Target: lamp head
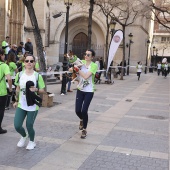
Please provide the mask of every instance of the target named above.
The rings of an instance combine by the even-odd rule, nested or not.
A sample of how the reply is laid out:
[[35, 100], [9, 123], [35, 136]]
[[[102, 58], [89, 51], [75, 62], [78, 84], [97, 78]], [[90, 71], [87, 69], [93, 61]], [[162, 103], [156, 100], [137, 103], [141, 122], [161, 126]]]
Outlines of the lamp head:
[[116, 21], [113, 19], [111, 19], [110, 26], [111, 30], [114, 30], [116, 25]]
[[68, 6], [72, 5], [73, 1], [74, 0], [64, 0], [64, 4]]
[[147, 43], [148, 46], [150, 44], [150, 40], [148, 38]]
[[129, 40], [132, 40], [133, 36], [133, 34], [131, 33], [127, 36], [129, 36]]

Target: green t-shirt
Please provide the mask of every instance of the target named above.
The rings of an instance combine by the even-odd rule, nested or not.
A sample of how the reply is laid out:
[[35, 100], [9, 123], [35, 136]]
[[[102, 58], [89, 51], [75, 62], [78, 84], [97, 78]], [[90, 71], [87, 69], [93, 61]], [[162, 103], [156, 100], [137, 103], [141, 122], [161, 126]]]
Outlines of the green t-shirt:
[[[0, 81], [1, 79], [0, 86], [0, 96], [4, 96], [7, 95], [7, 89], [5, 76], [9, 74], [10, 74], [9, 66], [6, 64], [0, 61]], [[3, 80], [2, 78], [3, 76]]]
[[14, 76], [14, 73], [17, 68], [17, 66], [14, 62], [10, 62], [9, 64], [10, 74], [12, 76]]
[[[35, 72], [31, 75], [29, 76], [25, 74], [25, 71], [23, 71], [21, 75], [21, 73], [17, 73], [15, 80], [15, 85], [19, 86], [20, 87], [19, 98], [18, 107], [24, 110], [29, 111], [34, 111], [39, 109], [39, 108], [36, 104], [32, 106], [28, 106], [26, 100], [25, 92], [26, 86], [26, 82], [29, 81], [33, 81], [35, 85], [36, 88], [37, 86], [36, 84], [38, 79], [38, 87], [39, 89], [43, 89], [45, 86], [43, 79], [41, 75], [36, 72]], [[20, 74], [20, 79], [19, 77]], [[36, 75], [38, 74], [38, 76]], [[18, 80], [19, 78], [19, 82]]]
[[39, 70], [40, 69], [39, 64], [40, 63], [36, 62], [35, 67], [36, 70]]

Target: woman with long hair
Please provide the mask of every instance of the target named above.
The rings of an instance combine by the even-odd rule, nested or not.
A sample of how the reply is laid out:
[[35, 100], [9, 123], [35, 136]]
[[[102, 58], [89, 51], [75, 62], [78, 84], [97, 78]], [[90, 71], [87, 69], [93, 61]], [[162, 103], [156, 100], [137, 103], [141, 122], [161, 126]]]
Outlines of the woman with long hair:
[[76, 67], [76, 65], [73, 69], [79, 74], [79, 83], [77, 87], [76, 101], [75, 106], [75, 111], [80, 120], [80, 122], [79, 129], [82, 130], [81, 138], [84, 139], [86, 138], [87, 134], [87, 130], [86, 130], [88, 122], [88, 109], [92, 100], [94, 93], [95, 88], [94, 87], [95, 85], [94, 80], [96, 72], [98, 68], [97, 64], [92, 61], [95, 56], [95, 52], [91, 49], [90, 49], [86, 51], [85, 56], [85, 60], [82, 60], [83, 64], [81, 67], [81, 68]]
[[6, 79], [5, 79], [6, 77], [8, 82], [9, 88], [9, 92], [12, 92], [12, 82], [10, 74], [9, 66], [5, 63], [5, 59], [4, 50], [0, 49], [0, 88], [1, 86], [0, 91], [0, 134], [8, 133], [7, 132], [7, 130], [3, 129], [2, 128], [2, 121], [4, 116], [5, 106], [7, 98], [7, 92]]
[[[10, 76], [13, 76], [11, 77], [15, 76], [15, 75], [18, 71], [16, 63], [16, 58], [15, 54], [11, 52], [11, 53], [8, 54], [8, 57], [6, 63], [9, 67], [10, 71]], [[11, 95], [12, 94], [8, 93], [7, 102], [6, 100], [6, 105], [5, 109], [8, 110], [9, 110], [9, 106], [11, 97]], [[13, 93], [12, 97], [12, 101], [15, 102], [15, 94]], [[12, 79], [12, 83], [14, 87], [14, 79]]]
[[[43, 79], [41, 75], [34, 71], [35, 63], [35, 58], [33, 55], [29, 54], [30, 55], [27, 55], [24, 62], [25, 66], [25, 70], [21, 72], [16, 75], [15, 84], [17, 86], [16, 91], [16, 101], [13, 106], [17, 107], [14, 120], [14, 126], [17, 132], [21, 135], [21, 139], [19, 141], [17, 145], [19, 147], [24, 147], [26, 142], [26, 140], [29, 135], [29, 142], [26, 148], [26, 149], [31, 150], [36, 146], [36, 144], [34, 140], [35, 134], [34, 128], [33, 127], [38, 111], [39, 108], [36, 102], [32, 102], [31, 104], [29, 99], [28, 101], [27, 95], [29, 95], [30, 94], [26, 92], [28, 90], [35, 93], [44, 93], [44, 89], [45, 85]], [[26, 132], [24, 128], [23, 129], [23, 124], [25, 117], [26, 119], [26, 126], [28, 133], [27, 135]], [[35, 85], [30, 87], [27, 90], [27, 83], [31, 82]]]

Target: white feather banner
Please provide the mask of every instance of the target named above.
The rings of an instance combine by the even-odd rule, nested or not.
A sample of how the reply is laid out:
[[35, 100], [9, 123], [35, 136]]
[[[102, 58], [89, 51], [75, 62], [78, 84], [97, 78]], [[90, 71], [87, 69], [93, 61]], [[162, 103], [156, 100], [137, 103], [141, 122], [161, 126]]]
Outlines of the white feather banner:
[[111, 63], [113, 60], [116, 52], [123, 38], [123, 31], [121, 30], [117, 30], [114, 34], [110, 44], [109, 52], [108, 57], [107, 72], [109, 68]]

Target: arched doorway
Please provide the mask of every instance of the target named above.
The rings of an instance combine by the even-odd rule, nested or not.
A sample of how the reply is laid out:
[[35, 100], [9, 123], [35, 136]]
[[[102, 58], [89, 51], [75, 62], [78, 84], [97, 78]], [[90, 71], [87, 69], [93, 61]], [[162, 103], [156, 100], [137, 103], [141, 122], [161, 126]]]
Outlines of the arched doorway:
[[88, 42], [88, 38], [86, 34], [82, 32], [79, 33], [74, 37], [73, 42], [72, 49], [73, 53], [79, 57], [81, 59], [83, 59], [83, 55], [87, 48]]

